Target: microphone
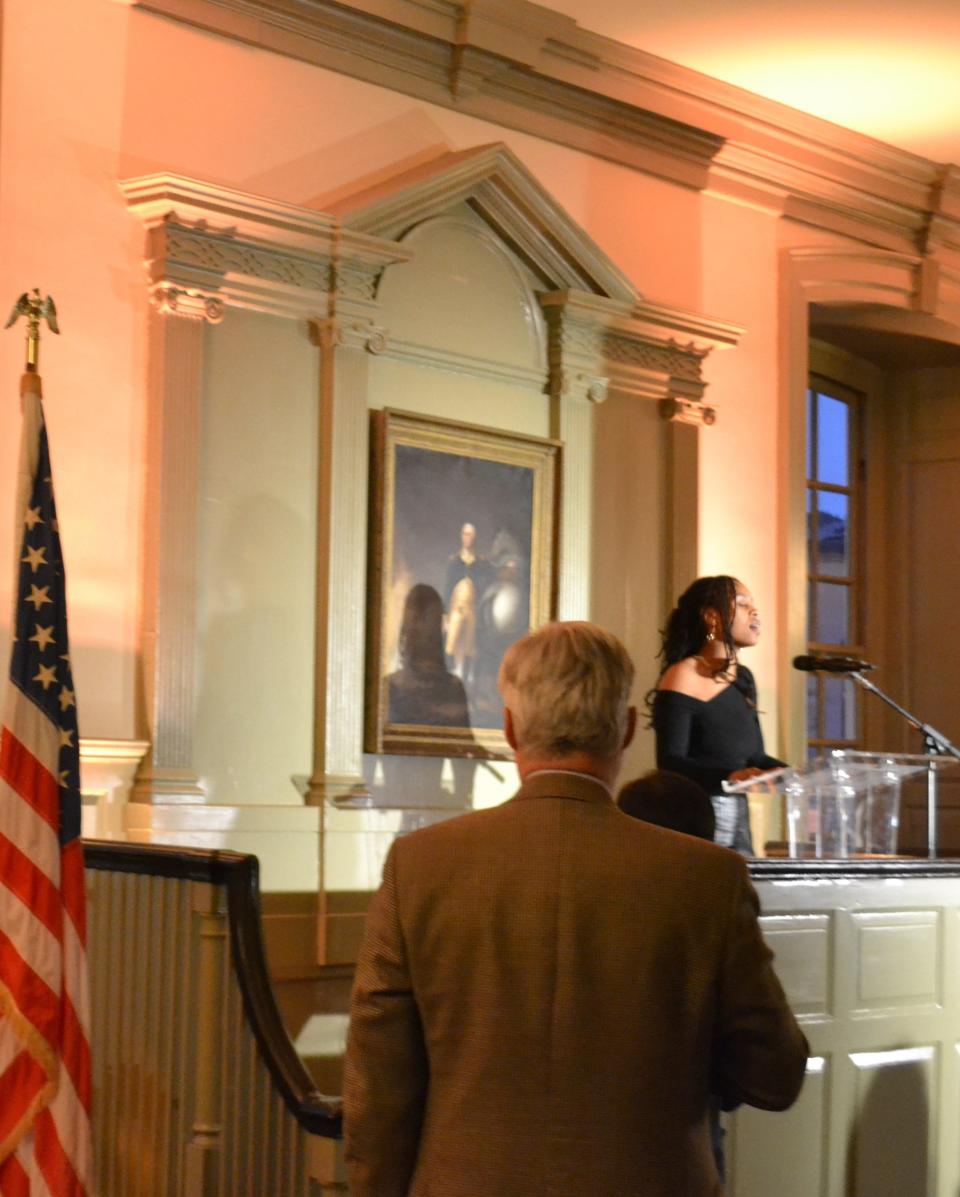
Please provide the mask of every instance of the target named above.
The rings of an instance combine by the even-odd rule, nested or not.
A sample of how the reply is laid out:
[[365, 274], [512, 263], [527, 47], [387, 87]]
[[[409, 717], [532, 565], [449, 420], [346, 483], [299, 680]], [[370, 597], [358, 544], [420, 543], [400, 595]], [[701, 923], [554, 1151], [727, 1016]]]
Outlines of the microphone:
[[876, 665], [849, 656], [831, 656], [799, 655], [792, 660], [793, 667], [800, 671], [815, 672], [852, 673], [873, 670]]

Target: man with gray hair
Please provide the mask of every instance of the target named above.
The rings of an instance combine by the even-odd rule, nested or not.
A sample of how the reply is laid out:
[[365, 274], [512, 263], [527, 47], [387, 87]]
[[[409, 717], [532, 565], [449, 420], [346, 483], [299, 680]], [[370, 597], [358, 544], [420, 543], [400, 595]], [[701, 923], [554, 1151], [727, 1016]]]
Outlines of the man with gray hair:
[[611, 791], [637, 716], [629, 701], [634, 668], [618, 639], [589, 623], [553, 623], [511, 646], [499, 672], [507, 738], [514, 750], [522, 787], [512, 800], [494, 809], [471, 813], [397, 840], [388, 856], [381, 887], [371, 906], [357, 968], [345, 1073], [346, 1156], [352, 1197], [718, 1197], [722, 1193], [709, 1138], [708, 1094], [773, 1110], [790, 1106], [802, 1084], [807, 1048], [773, 972], [757, 921], [757, 901], [741, 857], [725, 849], [631, 819], [615, 808]]

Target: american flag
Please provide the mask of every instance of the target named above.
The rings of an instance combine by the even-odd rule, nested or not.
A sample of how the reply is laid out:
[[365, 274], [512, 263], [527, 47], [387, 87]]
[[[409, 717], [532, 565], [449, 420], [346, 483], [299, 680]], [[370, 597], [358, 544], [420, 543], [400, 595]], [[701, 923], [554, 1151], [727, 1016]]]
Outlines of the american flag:
[[88, 1197], [92, 1193], [90, 1119], [91, 1089], [83, 854], [81, 847], [78, 724], [67, 638], [65, 579], [38, 375], [24, 375], [23, 418], [18, 502], [20, 549], [17, 556], [15, 631], [0, 745], [0, 1196], [15, 1197]]

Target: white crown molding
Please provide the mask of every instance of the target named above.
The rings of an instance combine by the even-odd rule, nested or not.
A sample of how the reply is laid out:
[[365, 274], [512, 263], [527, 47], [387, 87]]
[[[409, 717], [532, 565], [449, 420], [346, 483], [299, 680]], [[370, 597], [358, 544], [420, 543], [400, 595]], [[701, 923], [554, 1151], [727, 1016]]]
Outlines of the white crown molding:
[[711, 167], [707, 192], [723, 198], [750, 204], [787, 218], [854, 239], [897, 251], [916, 250], [925, 226], [931, 217], [926, 202], [929, 197], [929, 188], [904, 189], [892, 197], [883, 177], [877, 172], [861, 172], [855, 187], [850, 179], [840, 178], [834, 166], [834, 176], [816, 174], [795, 163], [743, 145], [727, 144], [718, 154]]
[[593, 33], [571, 19], [524, 0], [356, 0], [349, 5], [320, 0], [135, 0], [134, 6], [434, 102], [740, 202], [753, 203], [811, 225], [891, 249], [918, 249], [960, 261], [960, 172]]
[[243, 241], [315, 253], [318, 247], [332, 244], [335, 222], [328, 214], [169, 172], [159, 172], [121, 181], [120, 188], [129, 208], [138, 214], [147, 228], [172, 220], [186, 227], [195, 226], [201, 230], [209, 223]]
[[702, 358], [714, 348], [729, 348], [736, 345], [745, 330], [742, 326], [708, 317], [691, 311], [640, 299], [630, 304], [604, 297], [570, 291], [540, 296], [540, 302], [545, 309], [562, 306], [568, 315], [576, 318], [581, 324], [594, 326], [607, 334], [637, 340], [647, 340], [678, 345], [695, 356]]
[[147, 232], [146, 264], [152, 300], [159, 311], [217, 321], [223, 317], [225, 306], [241, 307], [288, 317], [316, 317], [326, 313], [332, 289], [361, 307], [372, 305], [377, 276], [387, 264], [409, 260], [407, 250], [380, 239], [340, 228], [333, 216], [170, 173], [162, 173], [122, 181], [119, 185], [130, 210], [140, 218]]
[[548, 379], [546, 371], [500, 363], [452, 351], [410, 342], [404, 342], [392, 337], [386, 340], [380, 353], [384, 358], [412, 365], [425, 367], [491, 381], [540, 394], [545, 393]]
[[686, 310], [642, 300], [631, 311], [628, 328], [639, 334], [683, 338], [682, 345], [702, 356], [713, 349], [732, 348], [738, 343], [745, 330], [743, 326], [719, 320]]

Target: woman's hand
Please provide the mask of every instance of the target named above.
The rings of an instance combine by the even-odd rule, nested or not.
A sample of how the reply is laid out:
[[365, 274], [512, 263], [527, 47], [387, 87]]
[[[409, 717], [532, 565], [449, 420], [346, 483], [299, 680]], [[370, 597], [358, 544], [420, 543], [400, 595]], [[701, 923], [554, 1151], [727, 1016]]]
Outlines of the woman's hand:
[[733, 772], [729, 775], [727, 780], [732, 783], [737, 783], [745, 781], [762, 774], [765, 771], [757, 767], [748, 767]]

